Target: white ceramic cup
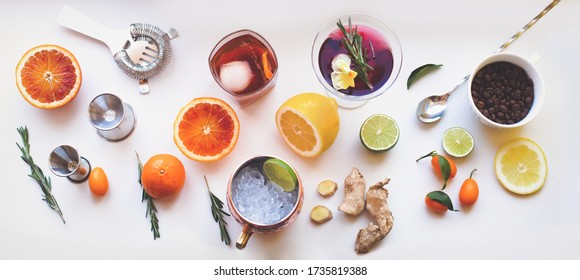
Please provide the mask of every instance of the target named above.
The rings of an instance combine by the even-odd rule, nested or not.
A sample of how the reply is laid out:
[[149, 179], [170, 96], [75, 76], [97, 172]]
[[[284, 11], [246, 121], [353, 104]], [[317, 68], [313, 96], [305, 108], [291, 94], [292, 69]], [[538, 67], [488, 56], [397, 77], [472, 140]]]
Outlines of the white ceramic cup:
[[[468, 83], [468, 99], [469, 105], [477, 119], [487, 126], [494, 128], [513, 128], [523, 126], [532, 120], [539, 112], [544, 102], [545, 96], [545, 92], [544, 83], [542, 77], [532, 61], [512, 53], [496, 53], [489, 56], [480, 62], [471, 73]], [[484, 116], [477, 107], [472, 96], [472, 85], [475, 75], [484, 67], [492, 63], [501, 61], [508, 62], [519, 66], [525, 70], [529, 77], [533, 81], [534, 93], [534, 99], [528, 114], [521, 120], [513, 124], [502, 124], [491, 120]]]

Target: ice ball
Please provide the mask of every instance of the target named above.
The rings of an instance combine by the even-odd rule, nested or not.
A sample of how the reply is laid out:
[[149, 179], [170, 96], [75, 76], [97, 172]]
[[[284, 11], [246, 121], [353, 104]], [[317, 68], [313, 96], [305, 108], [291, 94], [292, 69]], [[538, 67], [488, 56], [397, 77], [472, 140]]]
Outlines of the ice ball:
[[223, 87], [227, 90], [231, 92], [236, 93], [240, 92], [247, 88], [250, 84], [252, 77], [252, 72], [249, 63], [245, 61], [232, 61], [221, 66], [220, 71], [220, 80]]

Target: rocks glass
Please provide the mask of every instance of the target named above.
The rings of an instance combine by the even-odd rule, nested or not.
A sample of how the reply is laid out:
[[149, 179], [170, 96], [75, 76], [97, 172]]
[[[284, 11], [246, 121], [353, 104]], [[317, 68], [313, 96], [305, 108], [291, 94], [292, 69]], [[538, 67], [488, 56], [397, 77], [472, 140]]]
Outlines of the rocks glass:
[[278, 71], [278, 61], [275, 52], [268, 42], [256, 32], [244, 29], [231, 33], [219, 41], [212, 51], [209, 57], [209, 64], [210, 70], [216, 82], [242, 107], [243, 107], [255, 101], [264, 95], [273, 88], [276, 82]]

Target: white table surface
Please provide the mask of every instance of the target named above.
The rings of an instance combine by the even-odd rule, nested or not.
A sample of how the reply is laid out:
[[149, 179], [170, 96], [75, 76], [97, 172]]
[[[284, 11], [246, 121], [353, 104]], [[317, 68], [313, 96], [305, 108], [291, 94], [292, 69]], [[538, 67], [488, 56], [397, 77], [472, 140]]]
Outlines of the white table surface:
[[[436, 124], [424, 125], [415, 118], [416, 103], [425, 96], [449, 90], [477, 64], [549, 4], [548, 0], [430, 1], [421, 0], [401, 1], [206, 1], [187, 4], [182, 1], [13, 1], [1, 3], [0, 15], [3, 61], [0, 65], [1, 109], [1, 131], [0, 254], [1, 259], [436, 259], [580, 259], [580, 188], [577, 170], [580, 157], [578, 125], [573, 115], [577, 112], [580, 47], [580, 1], [564, 0], [507, 50], [530, 58], [535, 52], [541, 56], [537, 64], [546, 83], [546, 99], [541, 113], [530, 123], [521, 129], [495, 130], [482, 126], [468, 109], [465, 85], [452, 96], [446, 116]], [[324, 92], [313, 72], [310, 59], [311, 45], [318, 29], [334, 17], [351, 13], [371, 14], [385, 22], [399, 35], [405, 57], [399, 79], [388, 92], [356, 110], [340, 109], [341, 127], [333, 147], [316, 159], [301, 158], [288, 148], [275, 128], [274, 115], [279, 105], [292, 95], [304, 92]], [[198, 163], [183, 157], [173, 142], [173, 122], [180, 108], [196, 96], [214, 96], [235, 104], [213, 81], [206, 61], [211, 50], [222, 36], [244, 27], [258, 32], [270, 42], [278, 55], [280, 72], [276, 87], [258, 102], [242, 109], [234, 105], [242, 126], [237, 146], [229, 156], [215, 163]], [[205, 173], [215, 194], [224, 200], [228, 177], [241, 162], [256, 154], [271, 154], [284, 158], [298, 169], [306, 188], [302, 212], [291, 228], [272, 235], [255, 234], [244, 251], [220, 242], [218, 226], [211, 218], [209, 201], [203, 179]], [[173, 26], [180, 34], [172, 43], [174, 54], [172, 62], [162, 74], [150, 80], [151, 94], [139, 95], [137, 81], [125, 76], [116, 65], [106, 45], [56, 24], [56, 17], [65, 2], [111, 28], [123, 28], [135, 22], [151, 23], [167, 30]], [[82, 67], [83, 81], [80, 93], [73, 102], [57, 110], [37, 110], [24, 101], [15, 85], [14, 69], [23, 52], [39, 44], [58, 44], [72, 51]], [[453, 126], [465, 127], [476, 137], [476, 147], [468, 157], [457, 160], [458, 174], [446, 190], [457, 207], [459, 186], [474, 167], [480, 170], [474, 175], [480, 186], [480, 199], [472, 209], [440, 216], [430, 213], [424, 205], [424, 195], [440, 186], [427, 161], [416, 163], [415, 159], [432, 150], [441, 151], [442, 132]], [[343, 197], [342, 182], [354, 165], [360, 169], [369, 185], [385, 177], [391, 177], [389, 203], [395, 218], [394, 230], [368, 254], [356, 255], [353, 242], [358, 231], [371, 220], [367, 214], [353, 219], [336, 210]], [[540, 144], [547, 156], [550, 174], [543, 189], [532, 196], [519, 196], [509, 193], [498, 183], [493, 170], [493, 155], [502, 144], [516, 137], [528, 137]], [[154, 241], [137, 180], [136, 150], [144, 160], [157, 153], [169, 153], [180, 157], [188, 174], [183, 192], [171, 201], [157, 201], [161, 238]], [[112, 143], [101, 140], [88, 121], [87, 107], [91, 99], [104, 91], [118, 95], [135, 109], [138, 121], [135, 132], [126, 141]], [[92, 197], [87, 183], [76, 185], [49, 172], [47, 159], [52, 148], [69, 143], [94, 165], [104, 167], [110, 182], [110, 192], [103, 198]], [[399, 143], [389, 153], [375, 154], [365, 151], [357, 134], [363, 120], [374, 113], [385, 113], [396, 119], [401, 131]], [[25, 125], [29, 127], [33, 157], [53, 182], [53, 192], [64, 214], [66, 225], [41, 199], [41, 190], [31, 178], [14, 142], [21, 142], [16, 128]], [[427, 63], [442, 63], [444, 67], [420, 80], [408, 91], [405, 80], [413, 69]], [[334, 211], [334, 219], [323, 225], [314, 225], [309, 218], [310, 209], [317, 204], [326, 205]], [[340, 192], [325, 200], [315, 193], [316, 184], [326, 178], [340, 182]], [[235, 241], [242, 227], [228, 217], [230, 235]]]

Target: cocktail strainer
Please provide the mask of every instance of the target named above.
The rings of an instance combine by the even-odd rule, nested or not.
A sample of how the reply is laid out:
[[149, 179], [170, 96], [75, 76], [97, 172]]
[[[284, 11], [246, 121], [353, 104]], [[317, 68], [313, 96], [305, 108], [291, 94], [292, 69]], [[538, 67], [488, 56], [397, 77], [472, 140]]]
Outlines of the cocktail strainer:
[[140, 84], [139, 89], [140, 93], [149, 93], [148, 79], [158, 74], [169, 64], [172, 54], [172, 50], [170, 41], [178, 36], [177, 31], [171, 27], [168, 33], [156, 26], [150, 24], [140, 23], [131, 24], [128, 29], [116, 30], [110, 29], [88, 17], [69, 6], [65, 5], [62, 10], [57, 20], [59, 24], [83, 34], [101, 41], [108, 45], [115, 61], [122, 71], [132, 78], [139, 80]]

